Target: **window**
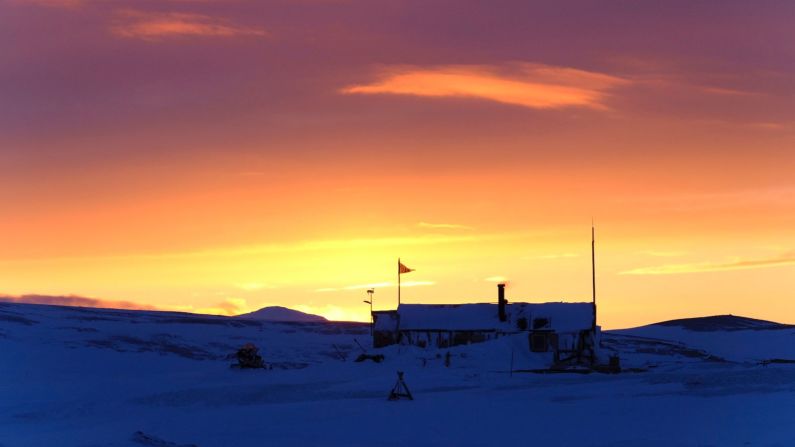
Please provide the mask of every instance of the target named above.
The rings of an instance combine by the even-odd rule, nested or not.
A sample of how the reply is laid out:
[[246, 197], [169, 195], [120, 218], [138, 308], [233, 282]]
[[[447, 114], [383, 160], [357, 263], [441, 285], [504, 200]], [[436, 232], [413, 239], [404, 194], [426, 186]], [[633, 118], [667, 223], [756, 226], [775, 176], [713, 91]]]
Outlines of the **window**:
[[537, 332], [530, 335], [530, 346], [532, 352], [547, 352], [549, 344], [549, 333], [545, 332]]

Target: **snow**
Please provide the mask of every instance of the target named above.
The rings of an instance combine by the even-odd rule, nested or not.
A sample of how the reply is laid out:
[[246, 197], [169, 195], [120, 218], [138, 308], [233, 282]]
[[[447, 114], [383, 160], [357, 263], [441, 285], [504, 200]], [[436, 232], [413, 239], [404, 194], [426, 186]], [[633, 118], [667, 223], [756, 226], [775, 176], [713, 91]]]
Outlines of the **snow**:
[[676, 320], [625, 330], [613, 332], [617, 334], [625, 334], [647, 338], [673, 341], [697, 349], [707, 351], [714, 355], [727, 360], [739, 362], [757, 362], [773, 359], [795, 359], [795, 327], [793, 326], [739, 317], [720, 316], [700, 319]]
[[[788, 358], [792, 350], [783, 343], [793, 330], [683, 331], [682, 327], [665, 327], [667, 334], [650, 327], [602, 334], [606, 351], [618, 354], [630, 372], [616, 375], [534, 374], [519, 372], [545, 366], [545, 356], [528, 352], [526, 335], [508, 336], [486, 343], [443, 349], [392, 346], [377, 350], [369, 349], [369, 325], [344, 323], [277, 323], [176, 313], [108, 310], [0, 303], [0, 446], [199, 446], [406, 446], [477, 446], [533, 444], [591, 446], [795, 446], [795, 431], [790, 427], [795, 413], [795, 366], [784, 364], [759, 365], [741, 352], [719, 357], [707, 349], [731, 353], [735, 335], [755, 334], [776, 358]], [[254, 342], [274, 369], [248, 371], [229, 368], [229, 354], [246, 342]], [[385, 400], [400, 370], [416, 400], [392, 402]], [[386, 356], [382, 363], [352, 361], [361, 351], [357, 342], [370, 352]], [[651, 335], [682, 337], [675, 340], [656, 339]]]

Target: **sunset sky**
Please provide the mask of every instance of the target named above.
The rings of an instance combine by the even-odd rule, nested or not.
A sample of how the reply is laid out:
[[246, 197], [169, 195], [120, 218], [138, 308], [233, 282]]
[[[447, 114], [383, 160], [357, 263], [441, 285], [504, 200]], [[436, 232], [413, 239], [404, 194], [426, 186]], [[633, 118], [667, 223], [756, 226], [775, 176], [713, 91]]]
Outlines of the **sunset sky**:
[[596, 221], [599, 322], [606, 328], [633, 326], [671, 318], [729, 313], [795, 324], [795, 1], [577, 1], [567, 2], [430, 0], [0, 0], [0, 294], [13, 301], [23, 295], [90, 297], [96, 305], [235, 314], [278, 304], [336, 319], [369, 320], [365, 289], [373, 286], [378, 310], [396, 306], [396, 258], [417, 271], [404, 275], [403, 302], [450, 303], [496, 300], [496, 283], [507, 279], [509, 301], [590, 301], [590, 225]]

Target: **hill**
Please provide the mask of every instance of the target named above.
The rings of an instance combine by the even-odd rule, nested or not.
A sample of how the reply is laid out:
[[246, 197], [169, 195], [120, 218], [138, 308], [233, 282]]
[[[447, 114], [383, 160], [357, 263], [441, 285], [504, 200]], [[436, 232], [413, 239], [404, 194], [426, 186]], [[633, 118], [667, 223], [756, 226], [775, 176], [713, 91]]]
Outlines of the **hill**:
[[747, 330], [776, 330], [793, 328], [793, 325], [784, 324], [770, 321], [731, 315], [718, 315], [705, 317], [678, 319], [665, 321], [653, 324], [660, 326], [679, 327], [693, 331], [724, 331]]
[[256, 311], [236, 316], [235, 318], [242, 318], [263, 321], [292, 322], [327, 322], [328, 320], [322, 316], [306, 313], [280, 306], [265, 307]]
[[605, 331], [609, 335], [669, 341], [707, 352], [726, 360], [744, 362], [754, 362], [778, 358], [795, 359], [795, 344], [791, 343], [795, 335], [795, 326], [786, 324], [731, 315], [711, 316], [671, 320], [628, 329]]

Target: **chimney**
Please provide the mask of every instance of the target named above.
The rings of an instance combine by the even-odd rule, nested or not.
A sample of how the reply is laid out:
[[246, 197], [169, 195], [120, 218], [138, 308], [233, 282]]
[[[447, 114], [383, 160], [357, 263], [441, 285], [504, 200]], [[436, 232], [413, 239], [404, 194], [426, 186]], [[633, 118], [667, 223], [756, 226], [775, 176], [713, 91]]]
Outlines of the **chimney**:
[[507, 300], [505, 298], [505, 284], [498, 284], [498, 309], [499, 321], [504, 322], [507, 320], [506, 309]]

